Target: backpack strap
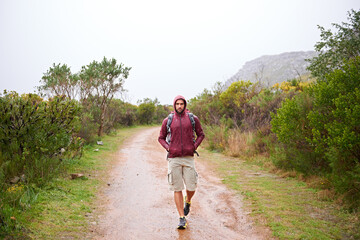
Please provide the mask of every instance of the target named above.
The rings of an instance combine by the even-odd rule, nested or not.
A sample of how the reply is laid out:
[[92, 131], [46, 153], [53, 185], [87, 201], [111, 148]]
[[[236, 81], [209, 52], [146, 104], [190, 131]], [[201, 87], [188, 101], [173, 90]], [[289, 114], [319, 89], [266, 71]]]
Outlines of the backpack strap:
[[190, 119], [192, 126], [194, 133], [195, 131], [195, 125], [194, 114], [190, 112], [189, 111], [188, 115]]
[[[193, 141], [195, 144], [195, 125], [194, 114], [190, 112], [189, 111], [188, 115], [192, 125], [193, 131]], [[198, 156], [200, 155], [198, 153], [195, 149], [194, 153]]]
[[167, 134], [168, 132], [166, 139], [166, 141], [169, 145], [170, 143], [171, 135], [171, 131], [170, 126], [172, 122], [174, 115], [174, 113], [170, 113], [168, 116], [167, 121], [167, 126], [166, 124], [167, 130]]

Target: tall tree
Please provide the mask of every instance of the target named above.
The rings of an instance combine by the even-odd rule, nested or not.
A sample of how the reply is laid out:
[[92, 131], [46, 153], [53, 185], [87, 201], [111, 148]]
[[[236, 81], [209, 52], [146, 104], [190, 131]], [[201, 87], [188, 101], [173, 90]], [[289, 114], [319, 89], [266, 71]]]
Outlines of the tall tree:
[[45, 91], [50, 96], [65, 96], [70, 99], [75, 99], [79, 93], [77, 85], [78, 83], [78, 78], [77, 74], [72, 74], [70, 68], [66, 64], [60, 65], [60, 63], [56, 65], [55, 62], [51, 68], [46, 72], [40, 81], [42, 85], [38, 87], [39, 91]]
[[[103, 131], [106, 109], [116, 93], [121, 93], [125, 91], [123, 87], [124, 81], [128, 76], [131, 69], [130, 67], [125, 67], [122, 63], [118, 64], [115, 58], [108, 60], [105, 56], [101, 62], [93, 61], [89, 65], [82, 67], [80, 75], [81, 81], [84, 87], [82, 90], [84, 96], [83, 97], [87, 94], [95, 95], [95, 98], [99, 106], [101, 111], [100, 118], [100, 123], [98, 131], [98, 136], [102, 135]], [[86, 91], [86, 94], [83, 92]]]
[[313, 76], [317, 77], [321, 80], [324, 80], [327, 73], [331, 72], [336, 69], [340, 69], [343, 65], [344, 61], [348, 60], [360, 55], [360, 11], [352, 10], [348, 12], [348, 19], [351, 23], [334, 24], [336, 23], [331, 24], [338, 30], [334, 33], [329, 30], [325, 30], [324, 27], [318, 26], [321, 32], [321, 41], [316, 43], [315, 49], [320, 54], [313, 58], [307, 60], [311, 63], [308, 68], [312, 73]]

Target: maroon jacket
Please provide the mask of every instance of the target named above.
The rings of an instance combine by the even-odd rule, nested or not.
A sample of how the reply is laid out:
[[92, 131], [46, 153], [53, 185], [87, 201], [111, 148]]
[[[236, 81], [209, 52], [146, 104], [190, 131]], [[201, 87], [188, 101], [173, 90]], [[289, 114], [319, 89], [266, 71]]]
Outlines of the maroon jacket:
[[[188, 156], [193, 156], [194, 152], [201, 143], [205, 136], [202, 129], [199, 119], [194, 115], [195, 125], [196, 140], [194, 144], [193, 137], [194, 139], [193, 128], [186, 107], [187, 103], [184, 97], [179, 95], [180, 96], [175, 97], [173, 104], [175, 111], [170, 127], [171, 133], [170, 147], [166, 141], [167, 133], [167, 118], [164, 119], [162, 125], [158, 139], [161, 145], [169, 152], [168, 157], [170, 158]], [[181, 99], [185, 101], [184, 111], [180, 114], [176, 112], [175, 104], [178, 99]]]

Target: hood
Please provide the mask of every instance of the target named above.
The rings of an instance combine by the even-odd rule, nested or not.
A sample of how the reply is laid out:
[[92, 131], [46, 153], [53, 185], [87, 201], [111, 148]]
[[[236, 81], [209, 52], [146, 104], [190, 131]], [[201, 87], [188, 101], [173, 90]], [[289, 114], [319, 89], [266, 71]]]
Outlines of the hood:
[[179, 95], [175, 97], [173, 103], [174, 110], [176, 113], [176, 109], [175, 105], [176, 101], [180, 99], [184, 100], [185, 105], [184, 108], [184, 112], [186, 112], [187, 103], [185, 98], [183, 96]]

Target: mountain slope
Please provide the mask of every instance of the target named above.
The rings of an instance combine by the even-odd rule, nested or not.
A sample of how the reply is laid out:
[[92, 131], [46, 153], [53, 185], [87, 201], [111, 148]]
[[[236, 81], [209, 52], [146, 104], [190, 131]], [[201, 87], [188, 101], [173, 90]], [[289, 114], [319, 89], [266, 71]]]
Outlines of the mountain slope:
[[272, 86], [273, 84], [278, 83], [304, 75], [309, 73], [305, 68], [310, 64], [304, 60], [309, 59], [317, 55], [316, 51], [300, 51], [296, 52], [289, 52], [283, 53], [276, 55], [266, 55], [245, 63], [241, 69], [233, 76], [224, 83], [226, 87], [230, 86], [232, 82], [240, 80], [249, 80], [252, 82], [259, 82], [266, 86]]

